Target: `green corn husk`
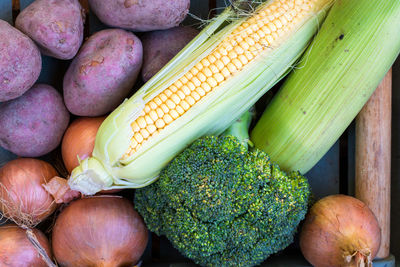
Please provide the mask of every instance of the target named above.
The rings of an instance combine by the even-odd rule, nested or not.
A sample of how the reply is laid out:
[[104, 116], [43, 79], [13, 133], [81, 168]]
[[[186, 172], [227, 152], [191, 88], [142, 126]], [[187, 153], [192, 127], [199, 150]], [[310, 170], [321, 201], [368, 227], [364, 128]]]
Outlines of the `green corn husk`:
[[[238, 16], [235, 8], [228, 8], [220, 15], [193, 40], [171, 61], [133, 96], [122, 104], [113, 112], [107, 118], [101, 126], [98, 132], [92, 157], [81, 162], [80, 166], [74, 169], [69, 180], [70, 187], [83, 193], [89, 195], [105, 189], [130, 188], [137, 188], [145, 186], [156, 180], [160, 171], [168, 162], [188, 145], [200, 137], [206, 135], [216, 135], [221, 133], [260, 98], [268, 90], [287, 74], [304, 51], [320, 25], [330, 7], [332, 0], [321, 0], [319, 5], [320, 10], [302, 22], [290, 36], [276, 46], [264, 50], [265, 52], [211, 92], [196, 104], [187, 112], [165, 128], [155, 137], [148, 141], [136, 152], [130, 158], [123, 158], [130, 144], [132, 135], [131, 122], [138, 117], [146, 103], [179, 78], [216, 47], [224, 37], [234, 30], [247, 17], [232, 19]], [[274, 1], [269, 1], [263, 4], [269, 4]]]
[[336, 141], [356, 116], [371, 95], [393, 63], [400, 51], [400, 0], [337, 0], [333, 6], [323, 25], [302, 59], [302, 63], [287, 79], [278, 93], [267, 108], [251, 134], [251, 139], [257, 147], [264, 150], [286, 171], [299, 170], [304, 173], [311, 169], [323, 156]]

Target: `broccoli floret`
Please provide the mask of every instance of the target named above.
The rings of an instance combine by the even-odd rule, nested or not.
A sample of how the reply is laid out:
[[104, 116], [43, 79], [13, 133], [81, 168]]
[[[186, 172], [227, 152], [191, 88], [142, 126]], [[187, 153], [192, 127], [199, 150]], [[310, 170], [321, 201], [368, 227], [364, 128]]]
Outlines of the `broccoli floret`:
[[161, 173], [158, 181], [144, 188], [135, 190], [135, 205], [149, 229], [159, 235], [165, 235], [180, 252], [202, 266], [251, 266], [261, 263], [270, 255], [285, 248], [292, 242], [297, 226], [306, 214], [310, 193], [309, 185], [306, 178], [296, 172], [286, 174], [263, 152], [256, 149], [250, 152], [238, 137], [229, 136], [207, 136], [199, 139], [174, 159], [169, 164]]

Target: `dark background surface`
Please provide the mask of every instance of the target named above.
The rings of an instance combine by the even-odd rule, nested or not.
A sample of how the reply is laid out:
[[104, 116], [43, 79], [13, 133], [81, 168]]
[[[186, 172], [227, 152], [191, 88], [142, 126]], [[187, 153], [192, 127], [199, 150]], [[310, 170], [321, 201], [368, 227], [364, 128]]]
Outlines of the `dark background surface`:
[[391, 250], [398, 260], [400, 260], [400, 58], [398, 58], [393, 67], [393, 98], [392, 105], [393, 103], [392, 116], [392, 200], [391, 205], [392, 209], [391, 214]]

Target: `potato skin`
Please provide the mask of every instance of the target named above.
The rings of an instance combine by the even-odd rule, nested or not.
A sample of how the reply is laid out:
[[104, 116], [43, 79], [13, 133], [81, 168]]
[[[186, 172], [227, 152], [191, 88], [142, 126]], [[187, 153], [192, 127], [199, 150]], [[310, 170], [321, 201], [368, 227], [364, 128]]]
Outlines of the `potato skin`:
[[0, 20], [0, 83], [0, 102], [7, 101], [18, 97], [25, 93], [37, 80], [41, 71], [42, 65], [42, 59], [38, 48], [30, 38], [15, 28], [5, 21]]
[[177, 26], [184, 20], [189, 10], [190, 4], [190, 0], [110, 0], [89, 0], [90, 7], [101, 21], [107, 25], [131, 30], [136, 31], [147, 31], [167, 29]]
[[193, 28], [186, 26], [179, 26], [169, 29], [149, 32], [144, 34], [141, 38], [143, 46], [143, 56], [142, 79], [146, 82], [160, 70], [165, 65], [188, 43], [200, 32]]
[[78, 51], [83, 39], [83, 10], [78, 0], [36, 0], [21, 12], [17, 17], [15, 26], [35, 41], [43, 54], [60, 59], [72, 59]]
[[36, 84], [22, 96], [16, 99], [6, 102], [0, 103], [0, 146], [20, 156], [29, 157], [37, 157], [48, 153], [58, 146], [69, 122], [69, 114], [63, 102], [61, 95], [51, 86], [43, 84]]
[[64, 78], [63, 86], [64, 90], [64, 100], [69, 111], [74, 114], [80, 116], [101, 116], [111, 111], [118, 106], [129, 93], [133, 86], [140, 71], [143, 53], [141, 41], [132, 33], [119, 29], [108, 29], [96, 33], [87, 40], [69, 67]]

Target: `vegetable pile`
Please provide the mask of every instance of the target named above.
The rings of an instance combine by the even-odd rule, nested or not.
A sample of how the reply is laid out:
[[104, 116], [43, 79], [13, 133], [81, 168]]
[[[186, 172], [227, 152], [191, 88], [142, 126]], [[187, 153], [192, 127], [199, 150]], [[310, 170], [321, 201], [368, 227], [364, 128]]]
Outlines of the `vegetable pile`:
[[[7, 164], [0, 168], [0, 219], [6, 218], [8, 224], [0, 226], [0, 265], [49, 266], [106, 266], [119, 267], [146, 264], [152, 247], [158, 249], [153, 235], [165, 236], [182, 255], [202, 266], [252, 266], [260, 264], [271, 255], [288, 247], [294, 241], [299, 223], [306, 218], [300, 237], [301, 252], [311, 264], [318, 266], [370, 265], [380, 246], [380, 228], [372, 212], [361, 202], [349, 196], [332, 196], [318, 201], [308, 213], [313, 193], [304, 174], [313, 167], [357, 114], [400, 52], [400, 2], [396, 0], [295, 0], [235, 1], [216, 17], [196, 28], [180, 25], [189, 12], [190, 0], [128, 0], [122, 1], [88, 0], [91, 12], [77, 0], [35, 0], [16, 16], [15, 27], [0, 19], [0, 147], [15, 155], [14, 160], [0, 159]], [[45, 56], [43, 72], [41, 53], [65, 64], [57, 72], [64, 76], [55, 84], [44, 84], [42, 74], [52, 74]], [[271, 102], [259, 108], [260, 98], [283, 79], [282, 86]], [[85, 14], [96, 15], [105, 28], [89, 33]]]

